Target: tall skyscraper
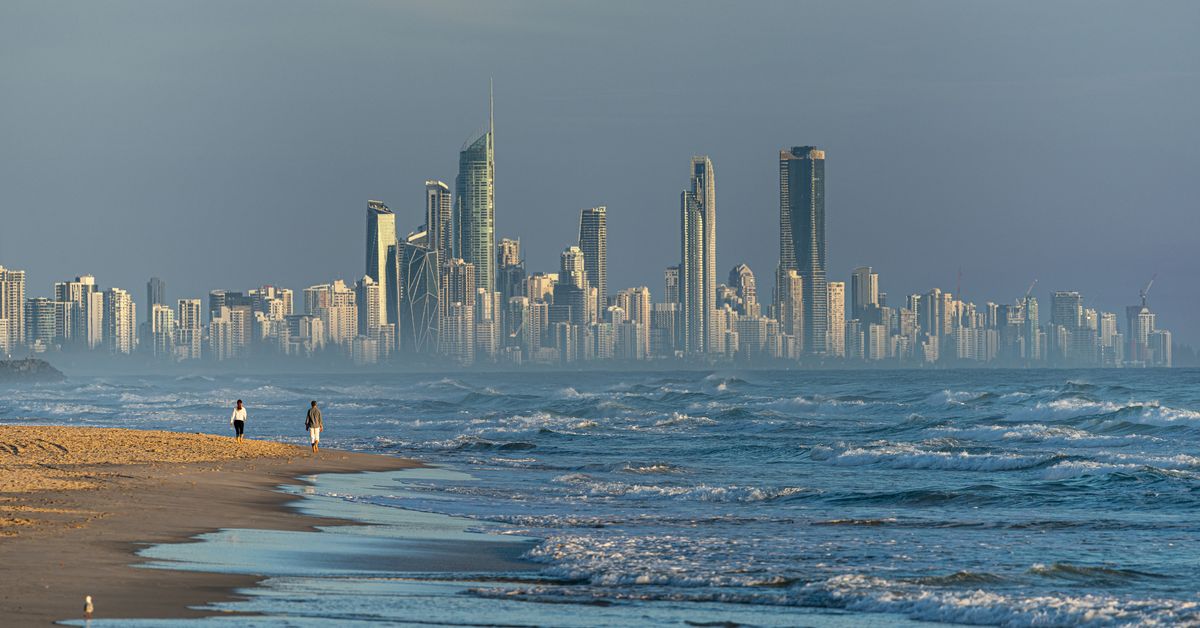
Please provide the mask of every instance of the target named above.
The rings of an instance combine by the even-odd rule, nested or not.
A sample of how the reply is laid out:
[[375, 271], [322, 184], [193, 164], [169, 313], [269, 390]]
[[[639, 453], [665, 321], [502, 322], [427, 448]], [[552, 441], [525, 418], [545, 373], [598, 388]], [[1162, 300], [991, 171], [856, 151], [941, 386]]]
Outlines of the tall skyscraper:
[[15, 352], [25, 344], [25, 306], [26, 278], [24, 270], [13, 270], [0, 266], [0, 319], [7, 320], [7, 338], [4, 343], [8, 352]]
[[131, 296], [127, 291], [117, 288], [112, 288], [104, 293], [104, 337], [110, 351], [115, 354], [123, 354], [127, 355], [133, 352], [137, 343], [135, 331], [136, 306]]
[[878, 276], [870, 266], [863, 266], [855, 269], [851, 277], [851, 318], [865, 321], [867, 307], [879, 306]]
[[[371, 200], [368, 203], [367, 212], [366, 251], [366, 266], [365, 275], [379, 285], [379, 300], [375, 307], [376, 311], [369, 314], [371, 319], [381, 325], [388, 324], [388, 302], [389, 288], [386, 283], [387, 279], [387, 248], [395, 245], [397, 240], [394, 214], [383, 202]], [[363, 329], [362, 333], [366, 334], [370, 331]]]
[[[780, 150], [780, 259], [777, 286], [786, 282], [786, 271], [797, 270], [803, 281], [803, 345], [806, 353], [819, 355], [828, 351], [828, 300], [826, 280], [825, 203], [825, 152], [812, 146], [801, 146]], [[777, 306], [781, 305], [780, 292], [777, 287], [776, 296]]]
[[454, 231], [453, 226], [453, 211], [452, 196], [448, 185], [441, 181], [428, 179], [425, 183], [426, 201], [426, 229], [428, 236], [428, 247], [438, 252], [438, 260], [449, 260], [453, 252]]
[[709, 350], [710, 322], [716, 301], [716, 203], [714, 170], [711, 160], [705, 156], [694, 156], [691, 162], [691, 188], [681, 193], [681, 258], [679, 270], [680, 287], [679, 296], [682, 312], [682, 338], [684, 352], [701, 353]]
[[600, 309], [607, 299], [607, 240], [606, 207], [600, 206], [581, 210], [579, 229], [579, 246], [583, 253], [585, 269], [589, 285], [597, 289]]
[[829, 345], [828, 350], [830, 356], [840, 358], [845, 357], [846, 353], [845, 332], [845, 282], [827, 282], [829, 304], [828, 308], [829, 316]]
[[456, 181], [455, 199], [456, 208], [453, 222], [454, 236], [454, 258], [459, 258], [470, 264], [476, 273], [475, 286], [485, 288], [489, 293], [495, 290], [494, 261], [495, 257], [494, 200], [494, 122], [492, 100], [489, 92], [489, 118], [487, 130], [477, 138], [468, 142], [459, 154], [459, 171]]

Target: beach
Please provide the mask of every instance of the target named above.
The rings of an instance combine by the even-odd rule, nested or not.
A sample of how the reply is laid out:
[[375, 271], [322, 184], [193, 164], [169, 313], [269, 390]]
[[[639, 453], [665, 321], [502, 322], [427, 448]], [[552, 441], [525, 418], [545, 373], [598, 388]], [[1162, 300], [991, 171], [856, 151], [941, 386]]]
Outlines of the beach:
[[42, 625], [81, 615], [85, 594], [94, 597], [97, 618], [192, 617], [211, 614], [188, 607], [235, 598], [235, 589], [256, 584], [258, 576], [138, 568], [135, 551], [148, 545], [185, 541], [201, 533], [230, 528], [277, 530], [311, 530], [314, 526], [351, 522], [299, 514], [287, 506], [296, 497], [275, 490], [282, 485], [302, 483], [298, 478], [314, 474], [396, 470], [417, 467], [420, 463], [395, 457], [324, 450], [315, 455], [306, 447], [248, 439], [239, 446], [232, 438], [205, 434], [104, 428], [0, 425], [0, 563], [9, 576], [0, 594], [0, 614], [5, 625]]

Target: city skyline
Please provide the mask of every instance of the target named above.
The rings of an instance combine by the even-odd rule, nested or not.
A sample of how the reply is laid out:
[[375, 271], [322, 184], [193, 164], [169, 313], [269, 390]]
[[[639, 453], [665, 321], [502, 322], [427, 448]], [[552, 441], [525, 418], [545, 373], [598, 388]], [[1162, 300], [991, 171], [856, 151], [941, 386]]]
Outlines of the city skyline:
[[[424, 222], [402, 237], [395, 215], [382, 200], [366, 201], [365, 274], [350, 287], [341, 279], [303, 289], [303, 311], [295, 311], [294, 290], [269, 284], [247, 291], [210, 290], [207, 326], [199, 311], [199, 299], [178, 299], [174, 310], [168, 305], [167, 282], [154, 275], [147, 282], [146, 318], [139, 328], [133, 295], [115, 286], [102, 291], [91, 274], [53, 284], [53, 298], [26, 296], [26, 272], [0, 267], [0, 351], [10, 354], [106, 349], [110, 355], [148, 354], [159, 360], [230, 359], [277, 356], [338, 356], [363, 366], [385, 362], [436, 365], [440, 360], [464, 366], [493, 363], [561, 364], [613, 360], [732, 361], [841, 365], [861, 362], [898, 365], [1103, 366], [1172, 366], [1175, 343], [1172, 331], [1161, 329], [1146, 301], [1153, 279], [1139, 292], [1140, 304], [1127, 305], [1124, 329], [1115, 313], [1087, 307], [1081, 292], [1057, 290], [1051, 294], [1049, 320], [1043, 323], [1032, 283], [1020, 300], [978, 303], [962, 298], [961, 288], [907, 294], [903, 307], [880, 289], [880, 275], [868, 265], [851, 272], [848, 316], [846, 282], [826, 279], [825, 150], [808, 145], [779, 150], [779, 246], [774, 297], [767, 313], [760, 307], [755, 272], [744, 262], [732, 267], [727, 283], [717, 284], [715, 167], [709, 156], [692, 156], [689, 186], [680, 194], [678, 263], [664, 269], [663, 300], [655, 302], [648, 286], [607, 290], [608, 223], [606, 206], [581, 209], [577, 242], [562, 249], [558, 273], [528, 273], [519, 237], [495, 243], [494, 99], [489, 84], [488, 129], [463, 146], [454, 198], [440, 181], [426, 180]], [[445, 232], [453, 233], [447, 255]]]
[[[473, 11], [437, 6], [420, 11], [377, 5], [337, 9], [297, 3], [282, 24], [264, 7], [241, 7], [216, 19], [217, 9], [113, 4], [77, 23], [59, 21], [48, 6], [17, 2], [2, 7], [0, 78], [9, 97], [0, 105], [6, 141], [0, 259], [29, 271], [33, 287], [91, 272], [131, 291], [142, 306], [147, 275], [166, 277], [175, 293], [201, 295], [211, 287], [272, 282], [295, 287], [361, 276], [363, 225], [347, 220], [368, 198], [385, 200], [408, 226], [422, 209], [420, 181], [437, 178], [453, 187], [459, 146], [470, 130], [486, 125], [486, 82], [495, 76], [499, 127], [496, 238], [521, 236], [530, 268], [553, 269], [563, 245], [574, 239], [580, 207], [608, 206], [610, 285], [659, 285], [657, 268], [675, 263], [676, 253], [660, 243], [676, 229], [681, 162], [698, 153], [712, 156], [721, 178], [718, 251], [720, 273], [743, 261], [756, 271], [764, 304], [771, 302], [778, 202], [774, 166], [779, 148], [801, 142], [821, 146], [830, 159], [829, 279], [866, 264], [880, 269], [891, 295], [957, 285], [969, 298], [1017, 299], [1032, 280], [1081, 292], [1093, 307], [1119, 312], [1156, 273], [1153, 306], [1189, 345], [1200, 341], [1195, 312], [1200, 296], [1187, 287], [1200, 268], [1189, 241], [1200, 225], [1187, 177], [1200, 166], [1193, 114], [1196, 7], [1190, 3], [1141, 7], [1024, 4], [909, 10], [896, 6], [761, 4], [753, 11], [721, 6], [584, 7], [556, 10], [521, 3]], [[711, 33], [712, 47], [680, 45], [695, 28]], [[805, 41], [805, 53], [779, 54], [781, 41]], [[219, 27], [224, 45], [214, 51], [208, 32]], [[1003, 176], [1019, 154], [1022, 176]], [[604, 34], [625, 33], [619, 47]]]

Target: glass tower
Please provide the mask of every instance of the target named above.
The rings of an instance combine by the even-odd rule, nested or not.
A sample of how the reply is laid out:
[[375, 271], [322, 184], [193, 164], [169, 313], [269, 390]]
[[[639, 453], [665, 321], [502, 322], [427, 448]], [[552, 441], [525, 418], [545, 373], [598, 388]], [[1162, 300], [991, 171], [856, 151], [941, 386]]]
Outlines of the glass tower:
[[[788, 271], [796, 270], [802, 279], [803, 303], [803, 346], [806, 353], [821, 355], [827, 353], [829, 328], [826, 274], [825, 207], [825, 152], [813, 146], [801, 146], [780, 150], [780, 259], [777, 286], [781, 284]], [[779, 306], [780, 290], [776, 287], [776, 301]]]
[[[369, 200], [367, 210], [366, 253], [365, 276], [369, 277], [379, 286], [380, 298], [371, 319], [381, 325], [389, 323], [388, 317], [389, 305], [389, 287], [387, 283], [387, 262], [388, 248], [395, 245], [397, 240], [394, 213], [381, 201]], [[371, 330], [362, 330], [365, 335]]]
[[494, 181], [494, 129], [491, 99], [489, 94], [489, 120], [487, 130], [475, 139], [468, 141], [459, 154], [459, 172], [456, 180], [455, 217], [453, 221], [454, 239], [454, 257], [462, 259], [473, 266], [475, 274], [474, 286], [484, 288], [489, 294], [495, 290]]
[[716, 283], [715, 234], [715, 214], [716, 208], [714, 168], [708, 156], [694, 156], [691, 161], [691, 189], [683, 192], [681, 196], [681, 260], [679, 268], [679, 300], [682, 310], [680, 337], [686, 352], [705, 352], [709, 350], [710, 338], [710, 320], [715, 304]]
[[[606, 206], [585, 209], [581, 210], [579, 233], [579, 247], [583, 250], [585, 273], [590, 286], [597, 289], [598, 310], [602, 310], [607, 296], [607, 243]], [[598, 318], [601, 312], [597, 312]]]

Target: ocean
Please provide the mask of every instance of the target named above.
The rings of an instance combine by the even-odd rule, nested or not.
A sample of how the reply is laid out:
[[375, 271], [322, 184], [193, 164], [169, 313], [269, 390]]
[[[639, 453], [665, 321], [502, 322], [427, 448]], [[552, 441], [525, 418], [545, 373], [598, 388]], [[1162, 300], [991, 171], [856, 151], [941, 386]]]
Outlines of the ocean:
[[[1000, 625], [1200, 624], [1200, 370], [606, 372], [307, 375], [204, 377], [144, 376], [76, 377], [61, 383], [0, 390], [0, 421], [145, 428], [226, 434], [233, 400], [246, 401], [248, 437], [305, 443], [304, 413], [311, 398], [324, 408], [327, 447], [419, 458], [436, 467], [368, 482], [321, 478], [306, 490], [312, 512], [365, 514], [383, 523], [368, 536], [402, 536], [419, 521], [470, 536], [516, 541], [534, 569], [506, 576], [392, 573], [385, 567], [253, 565], [238, 567], [271, 576], [248, 601], [223, 604], [222, 610], [254, 611], [262, 616], [175, 622], [181, 625], [234, 622], [262, 625], [417, 623], [460, 625], [889, 625], [930, 622]], [[148, 550], [148, 557], [184, 561], [189, 558], [168, 547]], [[322, 604], [304, 605], [299, 591], [318, 591]], [[208, 543], [230, 541], [218, 532]]]

